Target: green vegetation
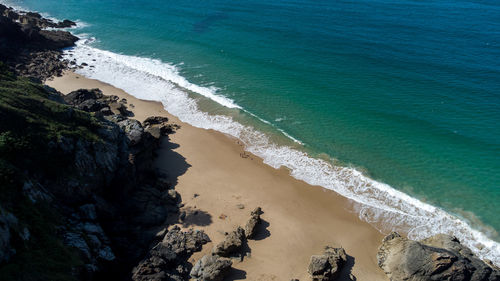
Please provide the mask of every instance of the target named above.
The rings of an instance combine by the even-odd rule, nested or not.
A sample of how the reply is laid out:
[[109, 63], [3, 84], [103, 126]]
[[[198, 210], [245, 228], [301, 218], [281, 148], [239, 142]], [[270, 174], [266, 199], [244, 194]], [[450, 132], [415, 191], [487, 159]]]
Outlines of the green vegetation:
[[5, 66], [0, 66], [0, 155], [5, 159], [16, 165], [30, 170], [34, 169], [39, 170], [44, 168], [44, 173], [51, 175], [58, 172], [60, 167], [67, 167], [68, 161], [73, 161], [62, 155], [53, 155], [58, 152], [50, 148], [64, 137], [84, 139], [98, 141], [99, 139], [95, 132], [99, 127], [97, 119], [91, 115], [55, 101], [55, 95], [44, 89], [43, 85], [32, 83], [28, 79], [15, 77], [6, 70]]
[[99, 122], [91, 115], [55, 101], [59, 98], [41, 85], [15, 76], [0, 62], [0, 205], [3, 210], [13, 213], [19, 219], [19, 232], [27, 225], [31, 235], [29, 240], [23, 241], [17, 233], [13, 233], [11, 241], [17, 252], [7, 264], [0, 265], [0, 280], [75, 280], [71, 270], [82, 263], [76, 252], [63, 244], [57, 232], [57, 226], [63, 224], [57, 211], [47, 203], [33, 203], [23, 193], [22, 189], [27, 175], [54, 180], [63, 180], [71, 171], [73, 156], [55, 148], [59, 142], [65, 138], [85, 139], [91, 141], [99, 141], [96, 131], [99, 127]]

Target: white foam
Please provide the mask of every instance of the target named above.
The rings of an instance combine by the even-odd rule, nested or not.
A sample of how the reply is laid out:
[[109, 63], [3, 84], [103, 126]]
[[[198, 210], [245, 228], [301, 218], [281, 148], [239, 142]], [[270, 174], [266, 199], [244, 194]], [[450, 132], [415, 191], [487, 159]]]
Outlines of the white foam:
[[[440, 233], [454, 235], [480, 257], [489, 259], [499, 266], [500, 262], [500, 245], [482, 233], [474, 229], [466, 222], [440, 209], [420, 201], [387, 185], [373, 180], [351, 167], [334, 166], [329, 161], [313, 158], [299, 150], [285, 146], [279, 146], [270, 141], [269, 137], [253, 128], [234, 121], [231, 117], [220, 115], [213, 115], [200, 111], [195, 100], [189, 97], [185, 88], [213, 99], [223, 105], [232, 108], [241, 108], [230, 100], [216, 94], [214, 89], [201, 87], [191, 83], [181, 76], [175, 66], [153, 59], [122, 55], [93, 48], [80, 42], [73, 52], [73, 57], [79, 63], [88, 62], [89, 58], [95, 59], [94, 68], [85, 68], [77, 71], [90, 78], [97, 79], [122, 89], [140, 99], [161, 101], [167, 111], [176, 116], [182, 121], [201, 128], [212, 129], [228, 134], [240, 139], [245, 144], [248, 151], [262, 158], [265, 163], [275, 168], [286, 167], [290, 170], [291, 175], [312, 185], [318, 185], [334, 191], [356, 202], [355, 206], [361, 219], [374, 224], [383, 232], [398, 231], [406, 233], [413, 239], [421, 239]], [[479, 242], [484, 247], [478, 247]]]

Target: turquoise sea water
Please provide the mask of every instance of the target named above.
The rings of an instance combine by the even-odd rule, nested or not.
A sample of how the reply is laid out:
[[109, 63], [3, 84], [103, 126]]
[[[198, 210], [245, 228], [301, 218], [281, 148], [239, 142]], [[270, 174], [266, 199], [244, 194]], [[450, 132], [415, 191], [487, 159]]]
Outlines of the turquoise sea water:
[[[90, 40], [73, 56], [96, 66], [93, 70], [81, 70], [88, 76], [100, 79], [142, 97], [170, 102], [180, 101], [177, 108], [170, 104], [169, 111], [196, 125], [228, 132], [254, 144], [259, 134], [244, 135], [249, 128], [264, 133], [271, 140], [249, 150], [269, 156], [267, 162], [272, 166], [286, 165], [297, 178], [332, 189], [374, 208], [387, 197], [390, 215], [359, 207], [359, 211], [371, 221], [385, 221], [385, 228], [404, 228], [417, 237], [440, 230], [466, 237], [479, 237], [465, 233], [470, 229], [455, 222], [441, 229], [435, 225], [449, 223], [442, 215], [426, 219], [433, 210], [414, 202], [408, 207], [402, 207], [409, 199], [358, 177], [357, 171], [368, 177], [427, 203], [441, 208], [461, 219], [493, 240], [500, 241], [500, 100], [500, 3], [496, 1], [412, 1], [408, 0], [292, 1], [215, 1], [45, 0], [16, 0], [2, 2], [42, 12], [56, 18], [78, 19], [83, 25], [73, 31]], [[476, 239], [494, 250], [481, 250], [482, 255], [500, 263], [499, 245], [486, 239]], [[315, 159], [321, 159], [333, 166], [300, 158], [302, 154], [277, 149], [284, 144]], [[236, 129], [222, 115], [248, 127]], [[197, 105], [182, 100], [178, 90], [186, 93]], [[209, 117], [192, 113], [193, 107], [209, 113]], [[324, 168], [317, 174], [312, 173], [316, 164]], [[157, 84], [158, 77], [172, 84]], [[344, 171], [341, 167], [353, 167], [355, 171]], [[121, 80], [113, 74], [132, 77]]]

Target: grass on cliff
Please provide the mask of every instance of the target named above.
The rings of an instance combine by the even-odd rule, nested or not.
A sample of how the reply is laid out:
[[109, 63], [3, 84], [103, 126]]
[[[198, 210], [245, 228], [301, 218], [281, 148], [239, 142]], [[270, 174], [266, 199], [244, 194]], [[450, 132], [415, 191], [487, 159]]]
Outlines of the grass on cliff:
[[[8, 263], [0, 264], [0, 280], [76, 280], [72, 269], [83, 264], [76, 252], [63, 244], [57, 232], [57, 226], [63, 224], [57, 211], [47, 203], [33, 203], [23, 193], [23, 185], [26, 180], [26, 175], [47, 177], [54, 179], [65, 179], [73, 157], [59, 153], [53, 148], [62, 137], [69, 137], [94, 141], [99, 141], [96, 131], [99, 127], [97, 120], [91, 115], [55, 101], [59, 98], [41, 85], [15, 76], [0, 61], [0, 206], [3, 210], [14, 214], [19, 220], [18, 230], [11, 231], [12, 241], [17, 252]], [[18, 234], [26, 225], [32, 237], [26, 241], [22, 240]]]
[[91, 115], [55, 101], [58, 97], [45, 89], [42, 85], [30, 82], [28, 79], [15, 77], [6, 70], [5, 66], [0, 65], [0, 153], [1, 157], [19, 166], [29, 169], [43, 170], [50, 174], [57, 173], [59, 168], [68, 166], [64, 161], [72, 161], [61, 155], [53, 155], [54, 151], [49, 151], [51, 146], [55, 145], [61, 138], [66, 137], [98, 141], [99, 137], [93, 132], [100, 127], [98, 121]]

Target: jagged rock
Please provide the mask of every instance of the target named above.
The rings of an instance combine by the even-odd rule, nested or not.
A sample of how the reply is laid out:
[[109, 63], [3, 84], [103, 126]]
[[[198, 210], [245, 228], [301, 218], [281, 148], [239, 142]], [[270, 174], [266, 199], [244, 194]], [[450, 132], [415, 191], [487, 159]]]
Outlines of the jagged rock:
[[94, 221], [97, 219], [97, 215], [95, 207], [95, 205], [91, 204], [87, 204], [79, 207], [80, 213], [82, 218], [88, 220]]
[[70, 33], [62, 30], [46, 30], [47, 27], [56, 28], [75, 24], [70, 21], [64, 21], [59, 23], [55, 23], [48, 19], [42, 17], [37, 13], [15, 11], [14, 9], [3, 6], [0, 10], [4, 10], [0, 14], [0, 59], [10, 65], [18, 74], [43, 80], [55, 75], [60, 76], [63, 70], [68, 68], [68, 62], [65, 60], [60, 60], [62, 53], [60, 49], [73, 46], [78, 39]]
[[492, 268], [476, 257], [473, 254], [468, 248], [460, 244], [459, 240], [454, 237], [442, 234], [437, 235], [421, 241], [413, 241], [401, 236], [397, 233], [392, 233], [384, 238], [377, 255], [379, 265], [390, 278], [392, 281], [405, 280], [419, 281], [430, 280], [444, 280], [463, 281], [467, 280], [476, 281], [496, 281], [500, 280], [500, 271]]
[[343, 266], [347, 260], [347, 256], [343, 248], [335, 248], [327, 246], [323, 255], [315, 255], [311, 256], [310, 263], [308, 269], [308, 271], [311, 276], [313, 281], [331, 281], [336, 280]]
[[91, 255], [91, 251], [84, 238], [78, 233], [73, 232], [69, 232], [64, 235], [64, 240], [65, 244], [73, 247], [79, 250], [82, 255], [84, 256], [86, 261], [90, 261], [92, 256]]
[[230, 259], [217, 256], [218, 255], [205, 255], [194, 265], [190, 273], [191, 277], [196, 280], [203, 281], [221, 281], [227, 276], [231, 269], [232, 263]]
[[124, 130], [129, 141], [132, 146], [137, 144], [141, 141], [143, 136], [144, 130], [140, 122], [136, 120], [132, 119], [128, 119], [118, 122], [118, 124], [122, 130]]
[[145, 119], [143, 123], [145, 127], [146, 126], [158, 125], [160, 124], [167, 123], [169, 119], [167, 117], [153, 116]]
[[26, 181], [23, 186], [23, 193], [34, 203], [38, 201], [40, 201], [51, 202], [53, 198], [52, 197], [52, 196], [42, 185], [37, 182], [30, 181]]
[[178, 280], [187, 280], [190, 267], [188, 260], [192, 253], [201, 250], [202, 245], [210, 241], [209, 237], [202, 231], [198, 231], [190, 230], [184, 233], [177, 225], [168, 231], [162, 241], [152, 248], [147, 258], [140, 262], [138, 266], [134, 268], [132, 278], [135, 281]]
[[168, 118], [166, 117], [154, 116], [153, 117], [149, 117], [143, 122], [145, 129], [146, 130], [151, 133], [154, 137], [158, 138], [162, 135], [166, 135], [171, 133], [176, 129], [176, 125], [168, 124]]
[[101, 90], [99, 89], [78, 89], [80, 90], [73, 91], [63, 97], [65, 101], [69, 104], [86, 111], [96, 111], [99, 109], [95, 110], [86, 110], [80, 107], [81, 104], [90, 101], [88, 100], [95, 101], [102, 98], [103, 98], [103, 94]]
[[255, 234], [257, 225], [261, 222], [261, 220], [260, 215], [263, 213], [260, 207], [258, 207], [253, 211], [251, 213], [251, 217], [245, 226], [245, 235], [247, 239], [252, 238]]
[[237, 253], [241, 251], [243, 244], [245, 240], [245, 234], [244, 230], [239, 226], [237, 229], [230, 233], [226, 235], [224, 240], [215, 246], [212, 251], [212, 254], [217, 255], [224, 257], [228, 257]]
[[66, 19], [62, 21], [57, 23], [57, 28], [69, 28], [77, 25], [76, 24], [76, 23], [70, 20]]
[[0, 207], [0, 263], [9, 261], [9, 260], [16, 252], [16, 251], [11, 244], [11, 235], [18, 226], [18, 219], [11, 213], [7, 212]]

